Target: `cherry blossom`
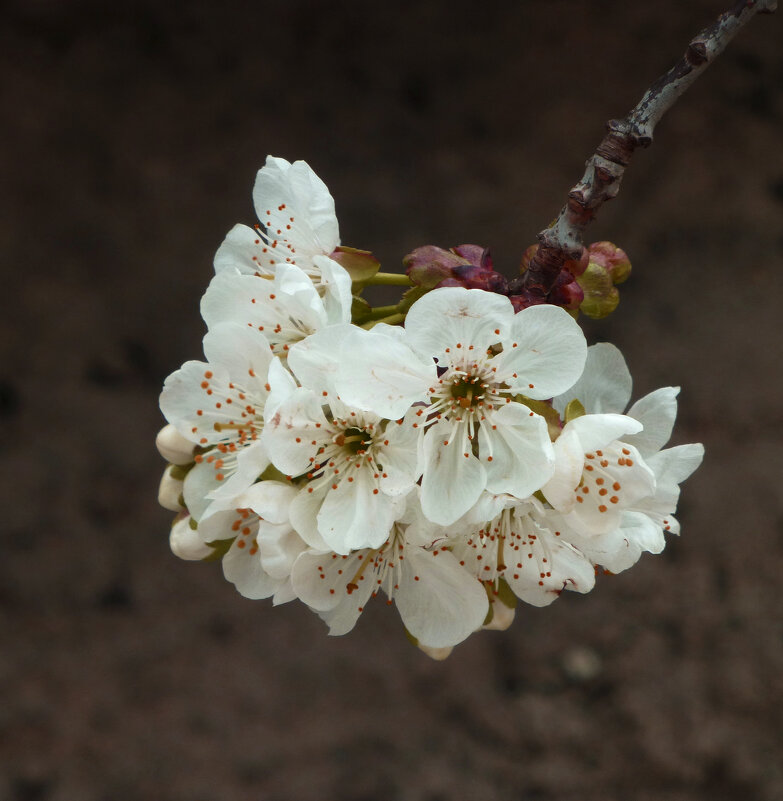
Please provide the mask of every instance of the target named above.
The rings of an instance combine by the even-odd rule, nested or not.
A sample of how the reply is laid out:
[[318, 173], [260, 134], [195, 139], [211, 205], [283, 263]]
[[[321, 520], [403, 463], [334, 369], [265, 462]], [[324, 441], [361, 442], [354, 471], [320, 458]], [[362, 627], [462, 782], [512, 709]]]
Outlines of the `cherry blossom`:
[[533, 497], [523, 501], [507, 495], [495, 496], [486, 493], [462, 521], [477, 521], [466, 534], [451, 539], [453, 553], [470, 573], [486, 584], [496, 595], [501, 578], [517, 597], [533, 606], [545, 606], [554, 601], [565, 589], [587, 594], [594, 586], [594, 567], [588, 558], [563, 537], [561, 531], [552, 526], [548, 511], [542, 503]]
[[664, 532], [679, 533], [679, 523], [674, 517], [679, 495], [679, 486], [701, 463], [704, 451], [702, 444], [690, 444], [663, 449], [671, 434], [677, 410], [676, 399], [678, 388], [665, 387], [644, 396], [621, 415], [630, 398], [631, 378], [621, 352], [607, 342], [590, 347], [584, 374], [574, 387], [552, 401], [555, 408], [565, 413], [568, 402], [577, 399], [588, 414], [569, 420], [555, 446], [559, 461], [554, 477], [542, 490], [559, 515], [558, 526], [568, 529], [567, 539], [595, 562], [616, 573], [635, 563], [643, 551], [658, 553], [665, 547]]
[[329, 256], [340, 243], [338, 222], [335, 214], [334, 201], [324, 183], [303, 160], [292, 164], [284, 159], [268, 156], [264, 167], [258, 172], [253, 192], [254, 205], [259, 222], [254, 229], [240, 223], [231, 229], [215, 255], [215, 273], [236, 269], [245, 274], [271, 278], [281, 265], [296, 265], [315, 281], [319, 283], [323, 264], [318, 262], [318, 257]]
[[232, 323], [221, 323], [204, 336], [205, 362], [191, 361], [167, 378], [159, 401], [163, 413], [183, 438], [197, 446], [199, 451], [194, 457], [196, 464], [185, 476], [183, 491], [186, 507], [197, 521], [207, 512], [230, 508], [233, 497], [248, 488], [270, 463], [260, 441], [264, 409], [269, 393], [268, 375], [270, 370], [285, 372], [273, 356], [268, 342], [261, 332]]
[[417, 428], [422, 432], [422, 507], [427, 518], [447, 526], [469, 510], [484, 490], [524, 499], [543, 486], [554, 473], [554, 454], [545, 420], [523, 403], [524, 399], [547, 399], [573, 385], [583, 368], [587, 346], [580, 328], [564, 310], [551, 306], [530, 307], [515, 315], [507, 298], [480, 290], [456, 288], [435, 289], [413, 304], [406, 318], [404, 339], [356, 329], [346, 338], [342, 367], [336, 385], [341, 398], [360, 409], [372, 409], [393, 420], [416, 404]]
[[435, 532], [431, 524], [423, 524], [415, 509], [418, 504], [418, 492], [408, 495], [407, 514], [391, 526], [384, 541], [374, 547], [357, 549], [347, 555], [310, 549], [299, 556], [293, 567], [293, 587], [299, 598], [318, 612], [329, 626], [331, 635], [345, 634], [351, 630], [368, 602], [382, 591], [387, 597], [387, 603], [396, 605], [406, 629], [425, 648], [448, 648], [462, 641], [481, 626], [487, 614], [488, 600], [482, 585], [463, 568], [457, 559], [447, 548], [432, 542]]
[[215, 276], [201, 301], [202, 316], [210, 329], [227, 322], [233, 322], [262, 332], [275, 355], [284, 356], [293, 344], [326, 327], [351, 322], [351, 277], [338, 263], [324, 257], [315, 257], [321, 268], [321, 294], [303, 270], [292, 265], [276, 272], [271, 280], [262, 282], [235, 269], [226, 269]]

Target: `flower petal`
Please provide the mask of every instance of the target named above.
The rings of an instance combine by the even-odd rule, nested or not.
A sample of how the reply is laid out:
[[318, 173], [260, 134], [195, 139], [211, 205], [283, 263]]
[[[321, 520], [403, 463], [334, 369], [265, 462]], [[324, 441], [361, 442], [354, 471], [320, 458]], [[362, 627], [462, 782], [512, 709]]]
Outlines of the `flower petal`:
[[578, 399], [588, 413], [623, 413], [630, 399], [632, 390], [632, 379], [624, 358], [617, 347], [609, 343], [599, 343], [588, 347], [584, 371], [578, 381], [567, 391], [553, 399], [553, 405], [562, 417], [569, 400]]
[[468, 511], [478, 499], [486, 484], [486, 471], [477, 458], [468, 449], [467, 441], [455, 436], [449, 444], [447, 439], [449, 431], [448, 424], [434, 424], [423, 438], [423, 469], [421, 499], [422, 512], [430, 520], [443, 526], [453, 523]]
[[586, 359], [587, 345], [581, 329], [572, 317], [561, 308], [549, 305], [530, 306], [515, 315], [509, 333], [503, 341], [504, 350], [496, 359], [499, 373], [512, 373], [517, 376], [511, 384], [512, 390], [534, 399], [546, 399], [555, 396], [574, 384], [582, 373]]
[[398, 590], [394, 593], [394, 600], [406, 629], [423, 645], [433, 647], [444, 647], [456, 645], [482, 626], [488, 610], [488, 601], [484, 586], [460, 566], [456, 558], [448, 550], [438, 549], [431, 551], [416, 547], [410, 547], [405, 550], [405, 559]]
[[395, 420], [403, 417], [413, 403], [424, 400], [429, 389], [437, 379], [436, 367], [433, 361], [422, 361], [400, 338], [365, 330], [352, 326], [347, 333], [341, 353], [340, 372], [336, 379], [336, 388], [340, 397], [345, 403], [360, 409], [374, 412], [383, 418]]
[[643, 432], [621, 438], [634, 445], [645, 458], [657, 453], [666, 444], [671, 436], [677, 412], [677, 396], [679, 392], [679, 387], [664, 387], [650, 393], [637, 401], [628, 411], [628, 415], [640, 421], [643, 425]]
[[466, 349], [471, 345], [481, 354], [490, 346], [499, 342], [505, 337], [514, 316], [511, 304], [507, 297], [482, 290], [457, 287], [445, 287], [430, 291], [412, 305], [406, 317], [405, 326], [408, 342], [422, 357], [437, 359], [442, 365], [450, 362], [449, 353], [454, 354], [458, 344]]
[[317, 517], [319, 532], [331, 549], [340, 554], [345, 554], [352, 550], [380, 547], [388, 538], [391, 526], [404, 509], [404, 500], [378, 491], [369, 469], [363, 468], [351, 472], [351, 476], [343, 478], [336, 487], [328, 490]]
[[486, 489], [493, 494], [508, 493], [520, 499], [526, 498], [541, 488], [553, 475], [555, 463], [554, 452], [549, 436], [546, 420], [520, 404], [509, 403], [487, 417], [486, 423], [479, 428], [480, 457], [486, 470], [487, 478]]

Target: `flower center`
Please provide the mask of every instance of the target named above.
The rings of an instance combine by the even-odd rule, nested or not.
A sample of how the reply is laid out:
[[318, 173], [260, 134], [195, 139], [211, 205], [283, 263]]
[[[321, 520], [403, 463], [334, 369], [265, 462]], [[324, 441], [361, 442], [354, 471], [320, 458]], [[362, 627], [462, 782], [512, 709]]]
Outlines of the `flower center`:
[[372, 434], [362, 429], [354, 427], [347, 428], [336, 436], [334, 440], [335, 444], [343, 448], [351, 455], [355, 455], [365, 453], [374, 440]]
[[486, 387], [479, 376], [473, 375], [457, 375], [451, 384], [450, 390], [452, 398], [456, 400], [459, 406], [464, 409], [477, 407], [484, 398]]

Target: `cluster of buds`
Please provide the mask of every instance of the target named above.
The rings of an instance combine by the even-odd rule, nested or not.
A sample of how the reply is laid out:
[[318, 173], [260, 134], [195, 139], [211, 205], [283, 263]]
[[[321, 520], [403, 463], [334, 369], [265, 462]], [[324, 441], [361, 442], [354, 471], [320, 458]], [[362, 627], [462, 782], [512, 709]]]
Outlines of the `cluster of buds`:
[[[676, 418], [676, 387], [661, 388], [628, 407], [632, 378], [619, 351], [609, 343], [589, 347], [574, 318], [576, 291], [568, 287], [596, 268], [612, 277], [623, 272], [621, 252], [594, 245], [555, 296], [569, 302], [524, 303], [480, 247], [420, 248], [405, 259], [407, 276], [381, 273], [371, 253], [341, 246], [332, 196], [307, 164], [270, 158], [255, 180], [254, 201], [260, 224], [234, 227], [217, 252], [214, 276], [200, 304], [206, 327], [203, 360], [187, 362], [167, 379], [159, 403], [168, 423], [158, 437], [158, 449], [169, 463], [161, 483], [159, 502], [176, 513], [170, 536], [171, 549], [183, 559], [220, 560], [225, 577], [246, 597], [284, 603], [298, 598], [322, 618], [333, 635], [350, 632], [367, 603], [380, 594], [397, 607], [409, 637], [431, 656], [440, 657], [480, 628], [507, 628], [518, 601], [544, 607], [566, 590], [589, 592], [599, 569], [615, 573], [633, 565], [643, 553], [663, 550], [666, 532], [675, 533], [679, 485], [700, 463], [704, 449], [698, 443], [665, 448]], [[372, 309], [361, 299], [361, 289], [375, 283], [410, 287], [398, 306]]]
[[425, 290], [458, 286], [497, 293], [508, 297], [515, 311], [546, 303], [564, 308], [576, 316], [581, 312], [594, 319], [602, 318], [614, 311], [619, 302], [619, 293], [616, 286], [629, 278], [631, 265], [626, 252], [609, 241], [600, 241], [582, 249], [580, 259], [566, 260], [550, 292], [545, 296], [526, 290], [525, 274], [538, 246], [532, 245], [523, 253], [518, 276], [510, 281], [502, 274], [495, 271], [489, 249], [474, 245], [463, 245], [447, 250], [434, 246], [424, 246], [416, 249], [403, 259], [407, 274], [413, 285]]

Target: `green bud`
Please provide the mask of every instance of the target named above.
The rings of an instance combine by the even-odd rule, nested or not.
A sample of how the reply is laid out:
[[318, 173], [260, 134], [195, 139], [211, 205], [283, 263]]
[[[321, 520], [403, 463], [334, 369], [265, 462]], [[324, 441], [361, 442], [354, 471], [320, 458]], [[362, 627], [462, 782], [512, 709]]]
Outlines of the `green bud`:
[[619, 292], [614, 286], [610, 273], [603, 267], [597, 263], [591, 262], [583, 274], [576, 279], [584, 292], [584, 298], [579, 308], [584, 314], [593, 319], [600, 319], [605, 317], [615, 310], [619, 302]]
[[613, 284], [617, 285], [623, 283], [631, 274], [631, 263], [625, 251], [609, 241], [599, 241], [591, 244], [588, 249], [590, 262], [598, 264], [606, 270], [611, 277]]

